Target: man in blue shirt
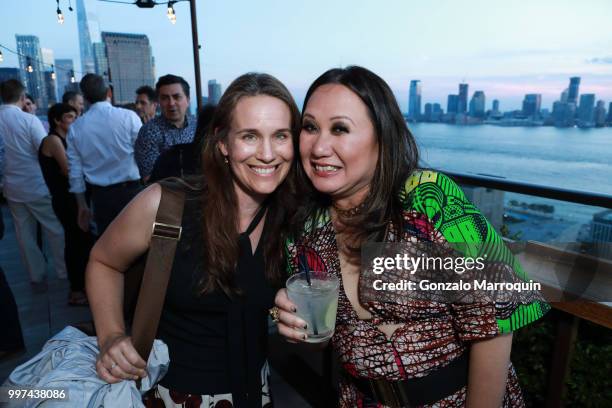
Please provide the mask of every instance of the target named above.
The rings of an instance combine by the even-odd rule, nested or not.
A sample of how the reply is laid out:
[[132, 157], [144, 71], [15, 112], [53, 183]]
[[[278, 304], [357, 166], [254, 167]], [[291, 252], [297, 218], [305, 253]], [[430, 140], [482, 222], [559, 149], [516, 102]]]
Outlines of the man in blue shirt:
[[181, 77], [170, 74], [160, 77], [156, 85], [156, 89], [159, 105], [161, 109], [161, 115], [152, 119], [141, 128], [135, 146], [135, 157], [142, 178], [146, 182], [149, 178], [155, 163], [160, 154], [176, 144], [192, 143], [194, 137], [196, 125], [196, 120], [188, 114], [189, 100], [189, 84]]

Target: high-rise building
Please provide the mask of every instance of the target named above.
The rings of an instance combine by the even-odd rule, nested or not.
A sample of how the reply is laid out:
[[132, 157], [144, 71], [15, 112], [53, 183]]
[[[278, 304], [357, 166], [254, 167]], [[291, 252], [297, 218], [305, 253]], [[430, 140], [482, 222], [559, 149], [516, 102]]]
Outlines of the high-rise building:
[[93, 50], [85, 6], [84, 4], [84, 0], [77, 0], [76, 6], [77, 10], [77, 19], [81, 64], [83, 75], [86, 73], [95, 73], [95, 67]]
[[596, 127], [601, 127], [605, 126], [606, 118], [606, 114], [605, 103], [603, 100], [599, 100], [596, 105], [594, 112], [594, 123]]
[[458, 103], [458, 95], [454, 95], [450, 94], [452, 95], [448, 95], [447, 104], [447, 113], [452, 114], [457, 113]]
[[464, 83], [460, 84], [459, 85], [459, 90], [457, 108], [457, 113], [466, 113], [468, 106], [468, 84]]
[[522, 108], [522, 112], [524, 116], [529, 117], [536, 119], [540, 116], [541, 104], [541, 94], [526, 94], [523, 103]]
[[408, 118], [414, 120], [418, 120], [421, 114], [421, 80], [411, 80], [410, 84], [409, 95]]
[[48, 101], [47, 94], [47, 89], [44, 80], [44, 72], [41, 49], [39, 40], [37, 36], [29, 35], [16, 35], [17, 49], [19, 56], [19, 60], [22, 71], [22, 77], [28, 93], [32, 95], [38, 107], [46, 109]]
[[553, 110], [552, 114], [553, 122], [554, 126], [561, 127], [569, 127], [574, 126], [574, 119], [576, 112], [576, 106], [574, 103], [570, 103], [558, 101], [553, 103]]
[[143, 85], [154, 86], [154, 82], [151, 49], [148, 36], [141, 34], [102, 32], [102, 39], [105, 45], [108, 65], [109, 77], [113, 87], [113, 92], [115, 103], [122, 104], [133, 102], [136, 89]]
[[608, 125], [612, 125], [612, 102], [610, 102], [608, 109], [608, 113], [606, 121]]
[[213, 105], [217, 105], [218, 104], [222, 94], [221, 84], [217, 82], [217, 81], [213, 79], [208, 81], [208, 103]]
[[495, 99], [492, 103], [492, 113], [495, 114], [499, 113], [499, 107], [500, 105], [499, 100]]
[[577, 113], [577, 118], [580, 125], [585, 126], [589, 126], [593, 122], [595, 99], [595, 94], [582, 94], [580, 97], [580, 102]]
[[570, 79], [570, 83], [568, 89], [568, 93], [567, 102], [574, 103], [576, 104], [578, 101], [579, 89], [581, 78], [579, 77], [571, 77]]
[[424, 106], [424, 119], [427, 123], [428, 122], [432, 121], [433, 107], [434, 106], [430, 103], [426, 103]]
[[56, 59], [55, 62], [56, 80], [57, 86], [58, 100], [61, 100], [63, 94], [67, 91], [67, 87], [70, 87], [71, 83], [72, 74], [74, 70], [73, 59]]
[[[560, 97], [560, 101], [564, 103], [567, 103], [568, 101], [569, 89], [566, 88], [561, 94]], [[575, 103], [577, 102], [572, 102]]]
[[18, 68], [10, 67], [6, 67], [4, 68], [0, 68], [0, 82], [3, 82], [10, 79], [16, 79], [20, 81], [22, 81], [22, 73], [20, 69]]
[[108, 81], [108, 63], [106, 55], [106, 50], [105, 46], [103, 42], [97, 42], [93, 44], [94, 60], [95, 69], [95, 73], [99, 75], [104, 76]]
[[469, 111], [469, 115], [476, 118], [484, 118], [485, 114], [485, 95], [483, 91], [475, 91], [471, 100], [470, 99]]

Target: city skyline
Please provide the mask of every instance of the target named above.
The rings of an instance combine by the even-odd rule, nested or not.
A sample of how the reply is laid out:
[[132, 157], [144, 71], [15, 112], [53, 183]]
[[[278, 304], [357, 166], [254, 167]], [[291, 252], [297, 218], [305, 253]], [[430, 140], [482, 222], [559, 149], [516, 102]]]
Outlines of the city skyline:
[[[542, 94], [541, 106], [552, 106], [570, 76], [582, 76], [584, 93], [593, 93], [606, 102], [612, 101], [612, 59], [610, 52], [612, 33], [606, 29], [606, 16], [612, 14], [612, 3], [605, 1], [589, 1], [577, 7], [570, 1], [546, 1], [515, 7], [508, 5], [487, 6], [481, 1], [466, 1], [459, 5], [449, 1], [441, 1], [435, 5], [406, 5], [399, 1], [389, 1], [383, 6], [360, 2], [339, 1], [331, 4], [315, 1], [308, 4], [273, 2], [258, 5], [242, 2], [227, 6], [201, 0], [198, 4], [203, 85], [213, 78], [225, 86], [238, 75], [252, 70], [268, 72], [285, 82], [300, 104], [308, 85], [327, 68], [358, 63], [378, 73], [391, 85], [404, 112], [408, 111], [409, 82], [415, 78], [420, 79], [423, 87], [421, 110], [425, 103], [439, 103], [444, 106], [449, 92], [460, 82], [470, 83], [470, 89], [484, 90], [488, 100], [500, 100], [502, 110], [520, 109], [525, 94]], [[93, 43], [99, 40], [97, 30], [147, 34], [150, 40], [156, 60], [157, 76], [170, 72], [183, 76], [194, 86], [188, 4], [182, 2], [175, 5], [177, 25], [170, 25], [163, 6], [148, 10], [131, 6], [85, 0]], [[73, 59], [75, 67], [81, 66], [76, 12], [68, 12], [66, 2], [60, 2], [65, 18], [63, 26], [56, 23], [55, 6], [31, 8], [32, 0], [16, 3], [12, 9], [13, 15], [0, 34], [0, 43], [15, 50], [14, 33], [38, 35], [43, 48], [54, 49], [56, 59]], [[16, 67], [15, 58], [4, 51], [4, 60], [0, 67]], [[321, 10], [312, 18], [300, 18], [300, 14]], [[370, 27], [365, 32], [354, 27]], [[589, 30], [582, 29], [588, 23]]]

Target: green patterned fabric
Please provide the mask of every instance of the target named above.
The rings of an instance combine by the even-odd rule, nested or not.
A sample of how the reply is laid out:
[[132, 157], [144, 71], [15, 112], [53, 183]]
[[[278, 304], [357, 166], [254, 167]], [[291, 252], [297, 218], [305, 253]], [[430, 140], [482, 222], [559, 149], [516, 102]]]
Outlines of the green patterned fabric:
[[[508, 264], [522, 280], [527, 281], [528, 277], [520, 264], [488, 221], [472, 203], [466, 198], [464, 193], [458, 185], [447, 176], [439, 172], [422, 170], [416, 172], [406, 181], [405, 186], [399, 195], [406, 211], [414, 211], [425, 215], [434, 226], [455, 249], [467, 257], [477, 257], [487, 253], [487, 260], [501, 262]], [[509, 317], [497, 319], [499, 331], [503, 333], [513, 331], [542, 317], [551, 307], [545, 302], [538, 301], [530, 304], [521, 304], [516, 307]]]

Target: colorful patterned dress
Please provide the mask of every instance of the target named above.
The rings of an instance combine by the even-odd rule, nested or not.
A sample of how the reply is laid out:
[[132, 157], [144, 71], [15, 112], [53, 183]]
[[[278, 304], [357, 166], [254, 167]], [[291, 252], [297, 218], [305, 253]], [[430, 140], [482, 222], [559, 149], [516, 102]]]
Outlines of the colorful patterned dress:
[[[393, 381], [424, 377], [437, 369], [445, 366], [469, 350], [470, 341], [485, 339], [513, 331], [543, 316], [550, 308], [537, 293], [533, 293], [531, 303], [497, 302], [486, 304], [449, 304], [427, 301], [412, 301], [392, 303], [365, 300], [360, 281], [359, 302], [373, 317], [367, 321], [359, 319], [348, 298], [341, 283], [336, 328], [332, 343], [344, 369], [353, 376]], [[496, 252], [497, 261], [523, 279], [527, 276], [490, 224], [453, 181], [443, 174], [431, 171], [416, 171], [407, 181], [400, 195], [405, 223], [399, 241], [433, 242], [448, 245], [465, 242], [477, 242], [482, 247], [498, 244], [502, 250]], [[303, 235], [287, 244], [290, 274], [298, 270], [300, 254], [305, 254], [310, 269], [335, 274], [341, 282], [340, 262], [334, 229], [328, 211], [323, 216], [305, 226]], [[339, 407], [383, 407], [365, 396], [349, 381], [341, 379]], [[524, 405], [515, 370], [510, 363], [503, 407], [516, 407]], [[446, 407], [465, 407], [467, 386], [458, 391], [429, 406]], [[400, 325], [389, 338], [376, 327], [384, 324]], [[387, 229], [385, 242], [398, 242], [392, 227]]]

